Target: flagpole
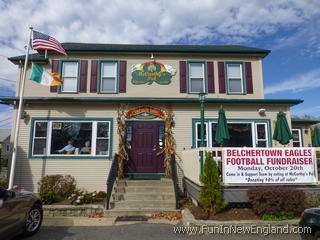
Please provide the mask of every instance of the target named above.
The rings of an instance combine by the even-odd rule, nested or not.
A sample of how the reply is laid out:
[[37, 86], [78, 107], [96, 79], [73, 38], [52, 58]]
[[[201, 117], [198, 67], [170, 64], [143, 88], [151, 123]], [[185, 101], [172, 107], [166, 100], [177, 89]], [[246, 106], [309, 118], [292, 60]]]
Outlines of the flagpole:
[[13, 188], [14, 178], [16, 163], [17, 150], [19, 133], [21, 116], [22, 114], [23, 98], [25, 83], [27, 69], [28, 59], [29, 57], [30, 43], [32, 35], [33, 27], [29, 27], [29, 31], [30, 30], [27, 44], [25, 60], [23, 72], [22, 81], [20, 85], [19, 102], [18, 110], [16, 118], [15, 134], [13, 150], [12, 157], [10, 173], [9, 184], [8, 189], [12, 189]]

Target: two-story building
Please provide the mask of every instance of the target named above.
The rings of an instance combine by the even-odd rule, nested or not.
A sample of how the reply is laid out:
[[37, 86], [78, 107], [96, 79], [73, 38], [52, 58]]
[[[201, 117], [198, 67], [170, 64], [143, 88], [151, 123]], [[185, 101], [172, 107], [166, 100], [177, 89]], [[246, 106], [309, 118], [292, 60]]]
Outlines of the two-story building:
[[[130, 45], [103, 44], [65, 43], [63, 45], [68, 54], [67, 58], [49, 51], [47, 59], [41, 54], [30, 55], [30, 61], [45, 66], [48, 71], [59, 72], [64, 83], [61, 87], [46, 87], [27, 79], [24, 92], [24, 117], [21, 121], [15, 178], [15, 184], [32, 191], [37, 191], [39, 179], [48, 174], [70, 174], [75, 177], [79, 186], [91, 191], [106, 189], [106, 181], [115, 153], [121, 152], [125, 155], [124, 175], [133, 178], [154, 179], [164, 176], [166, 168], [166, 153], [176, 153], [178, 169], [182, 169], [182, 161], [178, 158], [181, 151], [200, 146], [200, 133], [199, 92], [205, 92], [205, 143], [208, 148], [217, 146], [214, 138], [219, 108], [223, 108], [226, 114], [230, 136], [227, 147], [276, 147], [281, 145], [271, 139], [278, 112], [284, 111], [291, 127], [290, 107], [304, 102], [298, 99], [264, 99], [262, 60], [269, 54], [269, 50], [240, 46]], [[8, 58], [19, 67], [16, 93], [18, 93], [23, 69], [24, 56]], [[11, 103], [17, 108], [18, 97], [1, 97], [2, 103]], [[167, 143], [166, 137], [175, 143]], [[26, 75], [30, 74], [31, 64]], [[184, 174], [179, 170], [180, 177]]]

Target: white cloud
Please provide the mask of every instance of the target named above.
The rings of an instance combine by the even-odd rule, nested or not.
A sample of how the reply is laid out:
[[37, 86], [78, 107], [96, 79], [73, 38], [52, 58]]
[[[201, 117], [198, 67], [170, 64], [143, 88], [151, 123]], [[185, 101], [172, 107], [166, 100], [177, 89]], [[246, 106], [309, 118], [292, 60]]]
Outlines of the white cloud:
[[272, 86], [266, 87], [265, 92], [265, 94], [272, 94], [280, 92], [291, 92], [295, 93], [303, 91], [310, 90], [308, 89], [320, 88], [320, 67], [319, 69], [315, 69], [310, 71], [306, 73], [304, 73], [291, 79], [286, 80]]
[[[0, 8], [0, 55], [9, 56], [21, 55], [28, 36], [28, 26], [33, 25], [34, 29], [51, 35], [63, 42], [93, 42], [106, 43], [167, 44], [176, 43], [195, 44], [204, 42], [208, 44], [236, 44], [255, 45], [256, 40], [281, 32], [283, 27], [291, 29], [300, 26], [307, 29], [311, 29], [310, 23], [315, 22], [319, 13], [320, 1], [316, 0], [301, 1], [297, 0], [272, 0], [266, 1], [250, 0], [226, 0], [222, 2], [218, 0], [204, 0], [200, 1], [194, 0], [156, 0], [152, 1], [146, 0], [129, 1], [125, 0], [106, 1], [102, 0], [91, 1], [81, 0], [20, 0], [18, 1], [0, 1]], [[0, 56], [0, 77], [16, 80], [17, 67]], [[318, 32], [308, 39], [310, 47], [320, 54], [319, 37]], [[282, 42], [301, 40], [301, 35], [277, 39], [279, 47], [287, 45]], [[0, 80], [0, 86], [4, 86], [14, 90], [14, 84]]]

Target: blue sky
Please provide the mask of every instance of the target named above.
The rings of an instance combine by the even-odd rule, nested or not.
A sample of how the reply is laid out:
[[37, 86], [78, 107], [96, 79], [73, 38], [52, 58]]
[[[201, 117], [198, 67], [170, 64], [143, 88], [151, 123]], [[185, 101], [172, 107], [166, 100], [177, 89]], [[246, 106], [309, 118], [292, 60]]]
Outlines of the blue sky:
[[[292, 114], [302, 116], [306, 114], [320, 118], [320, 102], [319, 98], [320, 88], [320, 0], [271, 0], [267, 1], [251, 0], [224, 0], [222, 5], [219, 0], [156, 0], [152, 1], [146, 0], [127, 1], [123, 0], [106, 1], [66, 0], [45, 1], [35, 0], [2, 0], [0, 6], [0, 96], [10, 96], [15, 94], [15, 80], [17, 76], [17, 67], [8, 61], [6, 57], [22, 55], [28, 33], [28, 26], [32, 25], [37, 30], [53, 36], [61, 42], [84, 42], [150, 44], [199, 44], [217, 45], [235, 44], [268, 49], [272, 52], [263, 61], [263, 66], [265, 93], [265, 98], [285, 98], [304, 99], [304, 103], [292, 108]], [[11, 107], [0, 105], [0, 128], [11, 127]]]

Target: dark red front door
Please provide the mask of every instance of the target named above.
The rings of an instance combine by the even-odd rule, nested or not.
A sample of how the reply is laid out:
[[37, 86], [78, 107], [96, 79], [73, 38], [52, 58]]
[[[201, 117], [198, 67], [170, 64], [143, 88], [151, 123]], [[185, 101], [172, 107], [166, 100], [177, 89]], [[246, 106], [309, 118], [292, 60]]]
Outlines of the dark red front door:
[[165, 154], [163, 153], [159, 155], [158, 153], [164, 148], [164, 122], [146, 121], [132, 121], [127, 123], [127, 149], [129, 157], [127, 164], [127, 173], [154, 173], [165, 173], [164, 164], [164, 158]]

